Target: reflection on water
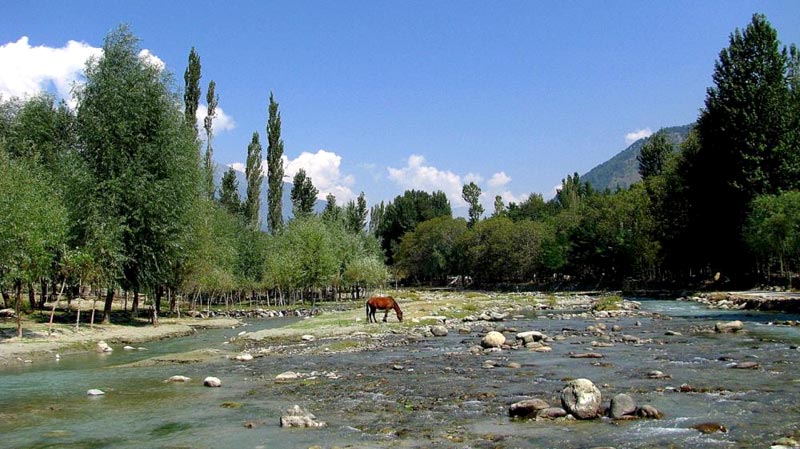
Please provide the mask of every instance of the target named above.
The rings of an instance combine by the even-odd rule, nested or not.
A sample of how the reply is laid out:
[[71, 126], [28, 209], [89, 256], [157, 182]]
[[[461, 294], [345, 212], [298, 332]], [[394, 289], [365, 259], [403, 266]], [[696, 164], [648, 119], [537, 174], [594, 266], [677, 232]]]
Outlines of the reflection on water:
[[[552, 343], [553, 352], [506, 351], [485, 356], [468, 355], [466, 349], [479, 340], [479, 333], [456, 334], [376, 351], [310, 356], [263, 357], [244, 364], [230, 361], [141, 368], [114, 367], [156, 355], [205, 348], [225, 348], [224, 342], [242, 329], [208, 330], [189, 337], [145, 344], [147, 351], [123, 351], [117, 346], [112, 354], [87, 353], [0, 371], [0, 447], [191, 447], [195, 448], [244, 447], [294, 448], [315, 446], [388, 447], [581, 447], [612, 446], [619, 448], [662, 447], [765, 447], [772, 440], [799, 432], [795, 418], [800, 415], [800, 371], [796, 370], [800, 328], [770, 325], [777, 321], [800, 319], [797, 315], [761, 312], [710, 310], [698, 303], [641, 299], [642, 309], [664, 315], [664, 319], [626, 317], [602, 321], [646, 342], [639, 345], [618, 343], [600, 350], [590, 345], [597, 336], [581, 332], [599, 321], [589, 318], [557, 320], [540, 316], [504, 323], [520, 330], [538, 330], [555, 337], [568, 327], [567, 340]], [[588, 422], [516, 422], [506, 418], [508, 404], [525, 397], [539, 397], [555, 404], [565, 378], [586, 377], [596, 382], [606, 399], [620, 392], [631, 394], [639, 404], [649, 403], [666, 413], [665, 419], [614, 423], [605, 419]], [[281, 410], [295, 402], [305, 405], [330, 426], [324, 430], [283, 431], [277, 425]], [[337, 372], [341, 380], [317, 379], [291, 383], [274, 383], [274, 375], [287, 370]], [[745, 334], [720, 335], [703, 332], [717, 322], [737, 319], [747, 323]], [[707, 421], [721, 422], [730, 432], [705, 435], [689, 427]], [[606, 356], [600, 360], [571, 359], [569, 352], [600, 351]], [[223, 389], [202, 388], [199, 381], [209, 374], [223, 379]], [[188, 375], [197, 381], [184, 385], [166, 384], [161, 381], [174, 374]], [[758, 370], [737, 370], [732, 366], [740, 361], [758, 361]], [[105, 397], [87, 398], [84, 392], [93, 387], [108, 392]], [[481, 366], [488, 357], [500, 362], [501, 368], [487, 370]], [[656, 380], [646, 377], [650, 370], [659, 370], [672, 377]], [[282, 322], [272, 319], [252, 326], [274, 326]], [[243, 404], [238, 408], [220, 407], [225, 401]], [[502, 368], [512, 361], [522, 365], [517, 369]], [[243, 427], [245, 421], [255, 424], [254, 430]]]

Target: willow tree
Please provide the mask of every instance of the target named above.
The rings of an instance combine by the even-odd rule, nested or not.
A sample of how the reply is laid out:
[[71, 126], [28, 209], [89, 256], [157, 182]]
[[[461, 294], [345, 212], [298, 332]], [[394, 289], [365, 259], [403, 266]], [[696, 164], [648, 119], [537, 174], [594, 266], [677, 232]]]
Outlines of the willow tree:
[[[124, 288], [132, 289], [136, 295], [141, 290], [155, 292], [158, 306], [160, 287], [171, 280], [176, 266], [180, 265], [184, 252], [180, 245], [190, 223], [189, 212], [197, 198], [199, 179], [199, 158], [194, 137], [185, 123], [178, 95], [170, 89], [170, 77], [161, 68], [140, 57], [138, 40], [124, 24], [105, 37], [102, 55], [87, 62], [85, 86], [77, 92], [77, 119], [82, 152], [91, 180], [86, 200], [104, 219], [104, 224], [115, 228], [103, 233], [117, 240], [107, 246], [120, 248], [122, 264], [120, 280]], [[105, 320], [108, 321], [113, 295], [108, 295], [105, 304]]]

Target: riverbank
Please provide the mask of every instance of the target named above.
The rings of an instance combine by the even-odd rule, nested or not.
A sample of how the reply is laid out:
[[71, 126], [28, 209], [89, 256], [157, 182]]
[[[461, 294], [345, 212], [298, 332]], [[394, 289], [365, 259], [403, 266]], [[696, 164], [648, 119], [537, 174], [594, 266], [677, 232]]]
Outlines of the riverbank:
[[748, 310], [771, 311], [778, 311], [790, 313], [800, 313], [800, 293], [756, 290], [750, 291], [710, 292], [679, 298], [679, 300], [690, 300], [702, 303], [712, 308], [724, 310]]
[[[6, 336], [17, 330], [4, 325], [0, 325], [4, 337], [0, 341], [0, 365], [5, 366], [28, 363], [38, 359], [53, 357], [57, 354], [66, 354], [93, 350], [99, 341], [115, 344], [132, 344], [177, 337], [191, 334], [201, 328], [221, 328], [239, 326], [241, 321], [231, 318], [215, 318], [203, 319], [186, 317], [188, 318], [160, 318], [157, 328], [145, 322], [122, 325], [118, 324], [103, 325], [97, 324], [93, 326], [83, 325], [76, 329], [74, 324], [54, 324], [49, 335], [46, 323], [26, 323], [23, 338]], [[16, 326], [9, 322], [4, 324]]]

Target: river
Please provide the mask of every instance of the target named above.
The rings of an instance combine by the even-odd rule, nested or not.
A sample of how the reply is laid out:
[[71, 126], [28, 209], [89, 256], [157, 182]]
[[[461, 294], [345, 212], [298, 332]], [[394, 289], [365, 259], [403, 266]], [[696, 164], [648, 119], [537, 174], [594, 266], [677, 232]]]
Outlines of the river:
[[[589, 318], [554, 319], [546, 313], [534, 313], [503, 324], [521, 330], [537, 330], [552, 336], [566, 334], [565, 340], [552, 343], [549, 354], [521, 350], [482, 355], [469, 354], [468, 348], [480, 340], [480, 331], [465, 335], [452, 331], [445, 337], [409, 341], [401, 334], [388, 334], [381, 351], [266, 356], [247, 362], [226, 361], [153, 367], [119, 367], [152, 356], [207, 348], [230, 349], [225, 343], [243, 329], [203, 330], [192, 336], [142, 344], [147, 350], [125, 351], [118, 347], [110, 354], [85, 353], [0, 370], [0, 448], [219, 448], [397, 447], [496, 448], [552, 447], [587, 448], [607, 446], [618, 448], [671, 447], [766, 447], [779, 437], [800, 435], [800, 371], [798, 365], [800, 327], [772, 325], [779, 320], [799, 320], [800, 316], [766, 312], [712, 310], [693, 302], [641, 300], [643, 310], [662, 314], [663, 318], [624, 317], [602, 321], [621, 326], [623, 333], [642, 339], [640, 344], [615, 343], [613, 347], [593, 348], [590, 343], [597, 338], [582, 331], [599, 321]], [[519, 421], [508, 419], [508, 406], [519, 399], [537, 397], [555, 404], [566, 379], [580, 377], [591, 379], [607, 399], [618, 393], [629, 393], [640, 404], [652, 404], [665, 414], [664, 419], [617, 422], [606, 419], [587, 421]], [[329, 424], [325, 429], [280, 429], [278, 422], [282, 409], [300, 403]], [[717, 322], [737, 319], [744, 321], [747, 333], [719, 334], [700, 332]], [[711, 420], [727, 427], [728, 433], [702, 434], [690, 426]], [[288, 370], [305, 373], [305, 380], [275, 383], [275, 375]], [[202, 388], [202, 379], [209, 374], [223, 379], [223, 388]], [[286, 321], [274, 319], [250, 323], [249, 330], [279, 326]], [[570, 352], [602, 351], [603, 359], [573, 359]], [[162, 381], [175, 373], [194, 378], [190, 384], [170, 384]], [[735, 362], [758, 361], [755, 370], [732, 369]], [[102, 397], [88, 397], [85, 392], [93, 387], [107, 392]], [[670, 376], [664, 379], [647, 378], [653, 369]], [[488, 358], [498, 362], [498, 368], [482, 368]], [[691, 386], [691, 391], [679, 392], [680, 385]]]

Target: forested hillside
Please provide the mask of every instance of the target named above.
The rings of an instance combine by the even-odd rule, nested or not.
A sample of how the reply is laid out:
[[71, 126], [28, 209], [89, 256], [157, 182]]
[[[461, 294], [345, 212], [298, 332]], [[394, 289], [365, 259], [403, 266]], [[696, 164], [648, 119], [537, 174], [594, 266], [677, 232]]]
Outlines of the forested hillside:
[[[606, 189], [616, 190], [618, 188], [626, 188], [641, 180], [637, 158], [645, 144], [650, 137], [637, 140], [628, 147], [610, 159], [598, 165], [583, 175], [582, 179], [588, 183], [596, 190], [602, 191]], [[678, 151], [680, 146], [687, 137], [693, 124], [663, 128], [668, 140], [674, 147], [674, 151]]]

